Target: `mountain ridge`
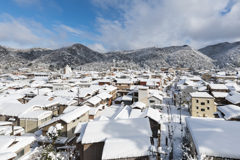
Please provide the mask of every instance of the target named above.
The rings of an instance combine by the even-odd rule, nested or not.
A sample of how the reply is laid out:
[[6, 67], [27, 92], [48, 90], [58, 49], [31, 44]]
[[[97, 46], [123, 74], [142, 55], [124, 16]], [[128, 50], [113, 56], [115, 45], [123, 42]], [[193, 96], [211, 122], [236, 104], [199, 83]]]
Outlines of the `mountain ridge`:
[[[226, 65], [214, 56], [218, 50], [222, 50], [221, 54], [224, 54], [234, 47], [226, 47], [233, 43], [224, 42], [226, 43], [207, 46], [198, 50], [195, 49], [190, 46], [186, 45], [180, 46], [171, 46], [162, 48], [152, 47], [144, 48], [136, 50], [122, 51], [113, 51], [105, 53], [101, 53], [94, 51], [87, 47], [81, 44], [77, 43], [70, 46], [64, 47], [57, 49], [38, 48], [22, 49], [16, 49], [0, 46], [0, 56], [2, 57], [0, 60], [1, 64], [0, 68], [11, 69], [15, 69], [28, 66], [37, 67], [49, 67], [59, 69], [67, 65], [67, 64], [76, 69], [89, 69], [104, 70], [108, 69], [113, 65], [113, 61], [115, 61], [117, 66], [123, 66], [138, 69], [142, 68], [153, 69], [159, 69], [159, 67], [164, 67], [177, 66], [193, 68], [200, 69], [202, 68], [207, 69], [216, 68], [216, 66], [224, 67], [230, 65]], [[238, 45], [239, 42], [234, 43], [238, 43], [232, 46], [240, 46]]]

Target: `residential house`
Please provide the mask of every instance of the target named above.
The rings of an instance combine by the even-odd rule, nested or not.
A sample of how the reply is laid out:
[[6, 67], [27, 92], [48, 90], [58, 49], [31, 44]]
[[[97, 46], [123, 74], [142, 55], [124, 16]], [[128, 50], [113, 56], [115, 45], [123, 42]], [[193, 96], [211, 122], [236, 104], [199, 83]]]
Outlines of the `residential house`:
[[[143, 158], [149, 158], [149, 153], [145, 152], [149, 149], [150, 141], [150, 137], [152, 136], [152, 132], [150, 126], [148, 118], [135, 118], [133, 119], [128, 119], [110, 120], [89, 122], [87, 125], [88, 126], [82, 125], [83, 127], [79, 129], [81, 133], [77, 140], [77, 148], [80, 153], [81, 159], [88, 160], [97, 160], [106, 159], [111, 158], [109, 159], [126, 158], [136, 157]], [[142, 141], [134, 139], [138, 137], [138, 138], [147, 137], [149, 140], [142, 139]], [[125, 150], [129, 151], [128, 149], [139, 151], [134, 154], [130, 154], [132, 153]], [[138, 146], [142, 146], [142, 149], [138, 149]], [[134, 142], [138, 145], [132, 146]], [[117, 147], [117, 149], [113, 149], [113, 147]], [[124, 145], [126, 147], [120, 147]], [[140, 142], [145, 142], [144, 144]], [[128, 145], [125, 144], [130, 144]]]
[[189, 93], [191, 98], [190, 101], [190, 106], [189, 111], [191, 115], [191, 116], [198, 117], [210, 117], [214, 118], [214, 115], [213, 115], [217, 110], [216, 105], [214, 101], [214, 97], [209, 94], [206, 92], [192, 92], [194, 93]]
[[0, 145], [1, 143], [0, 150], [0, 159], [5, 160], [13, 160], [18, 159], [29, 152], [30, 150], [30, 145], [36, 140], [34, 136], [4, 136], [0, 135]]
[[40, 126], [38, 127], [41, 128], [42, 128], [42, 135], [45, 136], [47, 132], [49, 127], [51, 126], [55, 126], [58, 123], [62, 123], [60, 124], [64, 127], [63, 128], [61, 132], [61, 136], [63, 137], [67, 137], [70, 139], [74, 137], [74, 134], [75, 128], [79, 122], [88, 122], [89, 120], [89, 112], [91, 108], [87, 106], [80, 106], [82, 107], [78, 107], [78, 108], [63, 114], [50, 120], [51, 121], [46, 122]]
[[240, 133], [239, 122], [231, 121], [226, 121], [221, 118], [208, 118], [190, 117], [185, 118], [186, 124], [186, 136], [190, 143], [190, 150], [192, 157], [196, 159], [201, 157], [203, 159], [209, 160], [213, 160], [240, 159], [239, 145], [240, 141]]

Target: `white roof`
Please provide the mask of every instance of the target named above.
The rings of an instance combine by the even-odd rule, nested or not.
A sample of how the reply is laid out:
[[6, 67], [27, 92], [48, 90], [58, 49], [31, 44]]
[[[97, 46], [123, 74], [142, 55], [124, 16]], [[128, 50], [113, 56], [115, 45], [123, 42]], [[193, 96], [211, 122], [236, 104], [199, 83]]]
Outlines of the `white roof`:
[[0, 121], [0, 126], [11, 125], [12, 125], [12, 122], [4, 121]]
[[133, 82], [133, 80], [131, 79], [117, 79], [117, 83], [120, 84], [132, 84]]
[[[33, 136], [26, 136], [28, 137], [24, 136], [0, 136], [0, 145], [1, 143], [0, 149], [0, 153], [12, 152], [16, 152], [22, 148], [23, 148], [28, 145], [32, 143], [35, 139], [35, 137]], [[15, 140], [18, 141], [18, 142], [10, 147], [9, 147]]]
[[122, 97], [122, 101], [132, 101], [132, 97], [134, 96], [129, 95], [125, 95]]
[[157, 99], [162, 101], [163, 99], [163, 98], [159, 93], [155, 92], [154, 92], [147, 98], [153, 97], [157, 98]]
[[160, 114], [159, 110], [154, 109], [150, 107], [149, 107], [145, 109], [144, 109], [141, 116], [142, 118], [147, 117], [148, 117], [154, 120], [159, 123], [160, 123], [160, 118], [161, 112]]
[[142, 109], [146, 107], [146, 103], [145, 105], [143, 102], [137, 101], [139, 102], [134, 102], [132, 106], [132, 108], [138, 108]]
[[210, 88], [213, 89], [227, 90], [229, 89], [223, 84], [209, 84]]
[[98, 107], [89, 107], [91, 108], [89, 112], [89, 115], [95, 115], [99, 109]]
[[41, 118], [42, 119], [51, 115], [52, 115], [52, 111], [47, 111], [39, 110], [37, 111], [31, 111], [24, 114], [22, 114], [18, 117], [21, 118], [27, 118], [36, 119], [40, 119]]
[[133, 109], [129, 106], [126, 106], [119, 108], [112, 116], [110, 119], [110, 120], [123, 119], [128, 119], [131, 111]]
[[42, 128], [48, 125], [58, 121], [61, 120], [67, 123], [69, 123], [78, 117], [79, 117], [83, 114], [89, 111], [90, 109], [90, 107], [83, 105], [85, 106], [79, 106], [79, 108], [63, 114], [57, 117], [52, 118], [50, 121], [46, 122], [38, 127], [41, 128]]
[[132, 109], [130, 114], [129, 118], [141, 118], [139, 117], [143, 114], [142, 113], [140, 109]]
[[103, 142], [108, 138], [114, 138], [123, 137], [136, 136], [134, 137], [141, 136], [147, 136], [151, 137], [152, 133], [150, 125], [149, 120], [148, 118], [138, 118], [134, 119], [119, 120], [99, 121], [95, 121], [89, 122], [85, 130], [84, 134], [82, 134], [78, 137], [77, 142], [83, 141], [80, 143], [85, 144]]
[[236, 104], [240, 103], [240, 93], [234, 92], [229, 92], [229, 94], [225, 99], [234, 104]]
[[78, 106], [68, 106], [68, 107], [64, 109], [63, 113], [67, 113], [72, 111], [80, 107]]
[[105, 116], [103, 116], [102, 115], [94, 119], [94, 121], [100, 121], [105, 120], [109, 120], [109, 118]]
[[94, 105], [95, 105], [101, 101], [101, 98], [100, 98], [96, 96], [92, 97], [86, 101], [88, 102]]
[[76, 127], [74, 133], [75, 134], [84, 132], [85, 129], [88, 123], [89, 122], [79, 122]]
[[226, 105], [224, 106], [218, 106], [217, 109], [224, 114], [224, 117], [226, 120], [240, 116], [240, 107], [235, 105]]
[[97, 95], [96, 96], [104, 100], [108, 98], [111, 98], [113, 96], [111, 95], [106, 92], [103, 92]]
[[212, 92], [213, 96], [216, 98], [225, 98], [228, 94], [228, 92]]
[[119, 104], [120, 105], [115, 104], [113, 105], [112, 105], [109, 107], [108, 107], [101, 112], [101, 115], [106, 117], [111, 118], [113, 115], [114, 114], [116, 113], [119, 108], [120, 110], [121, 105]]
[[187, 117], [189, 118], [185, 118], [187, 125], [193, 139], [196, 149], [198, 155], [204, 155], [225, 158], [231, 158], [240, 159], [239, 145], [240, 143], [240, 131], [239, 122], [233, 121], [225, 121], [219, 118], [209, 118]]
[[192, 92], [194, 93], [189, 93], [191, 97], [196, 98], [215, 98], [213, 97], [209, 94], [206, 92]]
[[151, 152], [149, 152], [149, 147], [151, 146], [150, 139], [148, 136], [133, 136], [135, 137], [116, 138], [107, 138], [104, 144], [103, 152], [102, 155], [102, 159], [105, 160], [112, 159], [129, 158], [134, 157], [147, 156], [151, 154]]
[[90, 110], [91, 108], [89, 106], [83, 105], [85, 106], [80, 106], [79, 108], [65, 114], [64, 113], [62, 117], [61, 115], [61, 120], [65, 121], [66, 123], [70, 123], [70, 122], [78, 117], [79, 117]]

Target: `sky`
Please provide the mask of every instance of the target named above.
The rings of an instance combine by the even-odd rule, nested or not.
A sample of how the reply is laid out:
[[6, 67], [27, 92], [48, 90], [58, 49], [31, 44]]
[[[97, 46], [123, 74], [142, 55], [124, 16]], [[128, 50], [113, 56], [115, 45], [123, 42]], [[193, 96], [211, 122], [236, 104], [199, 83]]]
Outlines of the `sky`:
[[24, 48], [41, 47], [53, 49], [69, 46], [75, 43], [80, 43], [96, 51], [103, 53], [110, 51], [127, 50], [131, 50], [152, 47], [162, 47], [182, 45], [186, 44], [197, 49], [213, 44], [224, 42], [231, 42], [240, 41], [240, 1], [236, 0], [129, 0], [35, 0], [8, 0], [2, 2], [0, 6], [0, 45], [13, 48]]

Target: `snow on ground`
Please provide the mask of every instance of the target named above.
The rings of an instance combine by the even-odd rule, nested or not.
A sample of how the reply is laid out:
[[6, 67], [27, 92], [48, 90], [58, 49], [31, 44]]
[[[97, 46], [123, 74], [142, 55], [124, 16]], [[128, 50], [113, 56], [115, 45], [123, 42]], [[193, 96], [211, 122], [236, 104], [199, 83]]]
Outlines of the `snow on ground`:
[[[164, 93], [164, 97], [163, 101], [164, 107], [162, 111], [162, 116], [161, 121], [162, 119], [161, 134], [161, 145], [163, 149], [168, 155], [166, 156], [162, 155], [163, 160], [164, 159], [168, 159], [168, 156], [172, 156], [173, 160], [178, 160], [182, 159], [182, 152], [181, 148], [182, 136], [184, 136], [184, 129], [186, 124], [185, 121], [185, 117], [189, 117], [190, 115], [187, 109], [187, 107], [183, 107], [182, 105], [181, 115], [182, 125], [180, 123], [180, 111], [179, 106], [175, 106], [173, 102], [172, 96], [171, 92], [172, 93], [173, 88], [171, 88], [171, 91], [167, 92], [171, 95], [169, 96], [167, 96], [166, 90]], [[170, 155], [171, 149], [171, 142], [172, 141], [168, 140], [169, 144], [169, 147], [166, 146], [166, 135], [168, 138], [169, 133], [168, 132], [168, 125], [170, 126], [171, 130], [171, 135], [173, 130], [172, 142], [173, 146], [173, 153], [174, 154]], [[169, 115], [168, 112], [168, 107], [170, 103]], [[181, 133], [181, 129], [182, 127], [182, 131]]]

